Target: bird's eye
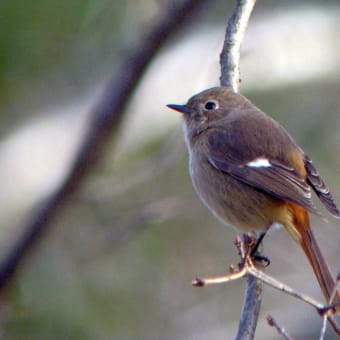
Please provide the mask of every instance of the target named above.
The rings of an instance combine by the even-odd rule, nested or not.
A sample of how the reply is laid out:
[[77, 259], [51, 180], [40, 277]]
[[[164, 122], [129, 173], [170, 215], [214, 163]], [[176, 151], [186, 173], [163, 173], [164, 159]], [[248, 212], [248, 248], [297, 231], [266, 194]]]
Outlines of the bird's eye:
[[210, 101], [206, 102], [204, 107], [205, 107], [206, 110], [214, 110], [218, 108], [218, 106], [217, 102], [213, 101]]

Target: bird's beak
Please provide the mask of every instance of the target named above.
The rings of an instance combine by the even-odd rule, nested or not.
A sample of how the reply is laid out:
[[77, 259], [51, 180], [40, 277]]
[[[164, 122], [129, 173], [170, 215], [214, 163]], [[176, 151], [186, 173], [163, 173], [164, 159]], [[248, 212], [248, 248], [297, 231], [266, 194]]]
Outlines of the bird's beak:
[[191, 112], [190, 108], [186, 105], [169, 104], [166, 106], [174, 110], [175, 110], [184, 114], [190, 114]]

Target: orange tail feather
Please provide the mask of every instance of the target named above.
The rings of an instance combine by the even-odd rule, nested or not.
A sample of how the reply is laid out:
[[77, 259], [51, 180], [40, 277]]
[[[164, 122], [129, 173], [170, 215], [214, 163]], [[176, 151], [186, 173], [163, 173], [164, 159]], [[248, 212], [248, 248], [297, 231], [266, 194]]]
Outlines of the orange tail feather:
[[[293, 222], [295, 227], [299, 233], [300, 237], [301, 237], [300, 242], [303, 249], [313, 269], [317, 279], [327, 303], [329, 303], [332, 294], [334, 289], [335, 281], [326, 261], [323, 256], [312, 231], [310, 227], [309, 218], [308, 212], [304, 209], [294, 204], [289, 204], [289, 205], [293, 212]], [[340, 292], [337, 291], [332, 303], [340, 303]], [[340, 312], [340, 305], [336, 309], [337, 312]]]

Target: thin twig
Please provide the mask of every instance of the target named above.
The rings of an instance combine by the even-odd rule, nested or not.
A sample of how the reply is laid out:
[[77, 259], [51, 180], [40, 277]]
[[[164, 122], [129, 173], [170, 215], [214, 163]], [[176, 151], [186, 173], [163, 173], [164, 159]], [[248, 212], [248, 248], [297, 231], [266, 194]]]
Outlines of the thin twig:
[[340, 288], [340, 273], [338, 273], [336, 280], [336, 282], [334, 286], [333, 291], [330, 297], [330, 301], [327, 302], [332, 303], [333, 303], [333, 302], [335, 298], [339, 288]]
[[[326, 321], [328, 320], [332, 327], [335, 332], [340, 336], [340, 329], [337, 321], [331, 317], [326, 315], [323, 315], [323, 323], [320, 334], [320, 340], [322, 340], [323, 339], [325, 335], [327, 322]], [[340, 271], [337, 276], [335, 285], [334, 286], [333, 291], [330, 297], [329, 304], [333, 304], [334, 299], [338, 290], [340, 287]]]
[[244, 238], [242, 242], [242, 247], [246, 247], [246, 251], [244, 257], [241, 250], [241, 263], [238, 270], [234, 270], [228, 274], [223, 276], [211, 278], [197, 278], [191, 283], [195, 286], [200, 286], [200, 287], [208, 285], [224, 283], [232, 281], [248, 276], [252, 276], [269, 286], [280, 291], [300, 300], [312, 306], [317, 310], [319, 314], [326, 315], [332, 311], [333, 305], [325, 305], [312, 298], [305, 294], [297, 291], [285, 284], [272, 277], [256, 267], [250, 254], [250, 249], [245, 243], [247, 238]]
[[127, 53], [125, 61], [117, 68], [117, 72], [113, 74], [102, 95], [92, 110], [91, 118], [88, 123], [87, 130], [82, 142], [74, 157], [73, 163], [68, 173], [58, 189], [47, 198], [39, 208], [29, 223], [22, 228], [25, 232], [8, 256], [0, 263], [0, 291], [2, 291], [29, 251], [46, 230], [52, 220], [66, 205], [68, 198], [77, 191], [86, 176], [103, 155], [108, 142], [118, 129], [128, 103], [140, 80], [146, 68], [152, 59], [168, 39], [172, 35], [183, 25], [188, 18], [205, 0], [183, 0], [174, 2], [160, 13], [157, 21], [144, 37], [140, 39], [140, 43]]
[[327, 310], [332, 308], [332, 306], [326, 306], [305, 294], [297, 291], [285, 284], [272, 277], [260, 270], [259, 270], [252, 265], [248, 268], [248, 273], [260, 280], [267, 285], [271, 286], [271, 287], [289, 295], [302, 301], [316, 308], [318, 312], [323, 313], [323, 311], [327, 312]]
[[[275, 279], [257, 268], [254, 263], [251, 254], [251, 246], [249, 243], [249, 237], [246, 233], [241, 240], [238, 236], [235, 244], [239, 250], [241, 261], [237, 270], [233, 269], [229, 274], [223, 276], [212, 278], [196, 278], [192, 283], [194, 286], [201, 287], [208, 285], [228, 282], [242, 278], [251, 276], [258, 281], [262, 282], [278, 290], [302, 301], [314, 307], [323, 318], [323, 324], [321, 334], [324, 334], [326, 326], [324, 325], [325, 319], [329, 321], [335, 332], [340, 335], [339, 330], [333, 318], [334, 309], [334, 305], [325, 305], [306, 295]], [[240, 323], [243, 322], [243, 318], [250, 321], [255, 318], [257, 319], [259, 311], [254, 311], [255, 306], [249, 306], [249, 301], [245, 301], [245, 313], [249, 313], [252, 315], [244, 315], [242, 312], [242, 317]], [[255, 333], [255, 330], [247, 324], [240, 327], [237, 334], [241, 336], [235, 339], [251, 339], [254, 334], [250, 332], [252, 328]], [[254, 287], [249, 287], [250, 294], [252, 294], [251, 290]], [[252, 327], [256, 327], [256, 321], [254, 326], [253, 324]]]
[[246, 28], [256, 0], [237, 0], [235, 6], [233, 13], [228, 22], [223, 48], [220, 55], [221, 75], [220, 80], [221, 86], [230, 86], [236, 93], [238, 91], [241, 80], [240, 79], [240, 50]]
[[280, 335], [286, 340], [293, 340], [293, 338], [289, 336], [285, 329], [279, 326], [275, 319], [270, 315], [267, 316], [267, 321], [270, 326], [275, 328], [279, 335]]

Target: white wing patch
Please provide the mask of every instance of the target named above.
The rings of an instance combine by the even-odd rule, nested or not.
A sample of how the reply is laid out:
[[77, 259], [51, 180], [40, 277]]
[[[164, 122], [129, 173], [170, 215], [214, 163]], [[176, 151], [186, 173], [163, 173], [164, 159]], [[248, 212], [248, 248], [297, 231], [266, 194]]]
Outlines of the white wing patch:
[[272, 166], [268, 160], [269, 159], [262, 158], [258, 158], [250, 162], [246, 163], [246, 166], [253, 168], [267, 168]]

